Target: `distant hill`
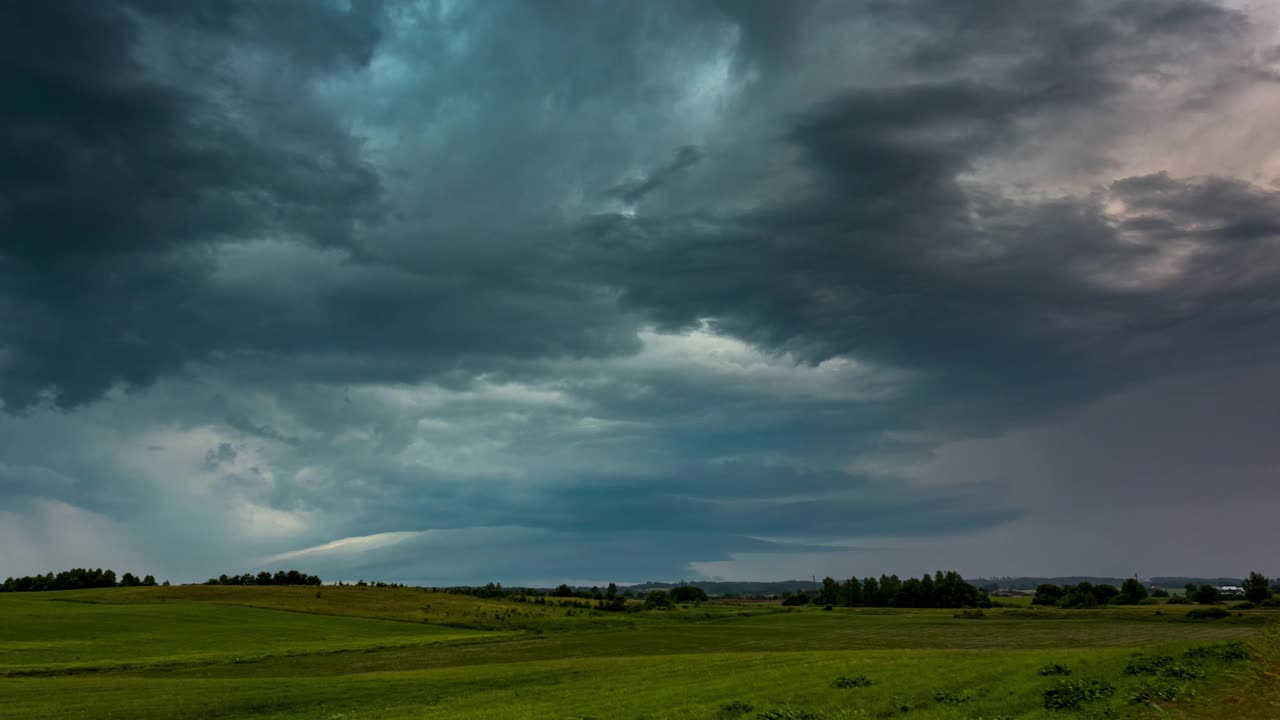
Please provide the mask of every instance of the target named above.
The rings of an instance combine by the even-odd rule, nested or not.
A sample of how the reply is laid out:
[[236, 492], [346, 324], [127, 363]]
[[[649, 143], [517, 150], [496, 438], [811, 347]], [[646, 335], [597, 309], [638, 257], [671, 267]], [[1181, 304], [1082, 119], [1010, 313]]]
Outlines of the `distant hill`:
[[[821, 584], [810, 581], [794, 580], [772, 582], [730, 581], [711, 581], [691, 580], [682, 584], [700, 588], [710, 596], [737, 595], [780, 595], [784, 592], [809, 591], [818, 588]], [[624, 588], [636, 593], [642, 593], [654, 590], [666, 590], [680, 585], [682, 583], [655, 582], [651, 581]]]
[[[1072, 585], [1082, 582], [1120, 586], [1126, 578], [1081, 576], [1060, 576], [1058, 577], [1000, 577], [967, 579], [972, 583], [980, 587], [996, 586], [1008, 589], [1033, 590], [1039, 584]], [[1181, 588], [1188, 583], [1217, 585], [1240, 585], [1240, 578], [1207, 578], [1162, 576], [1145, 579], [1145, 584], [1171, 588]]]
[[[771, 582], [749, 581], [715, 581], [691, 580], [683, 583], [703, 589], [708, 595], [777, 596], [785, 592], [810, 591], [820, 588], [820, 583], [802, 580], [792, 580]], [[1120, 577], [1091, 576], [1017, 577], [1001, 576], [970, 578], [965, 579], [979, 588], [994, 589], [1034, 590], [1039, 584], [1073, 585], [1081, 583], [1122, 585], [1126, 578]], [[1176, 589], [1180, 589], [1188, 583], [1221, 585], [1238, 585], [1242, 582], [1240, 578], [1220, 577], [1212, 578], [1161, 576], [1143, 580], [1146, 584]], [[639, 594], [654, 590], [667, 590], [682, 583], [648, 581], [640, 584], [627, 586], [623, 589]]]
[[1206, 584], [1217, 586], [1230, 585], [1240, 586], [1244, 581], [1240, 578], [1230, 578], [1226, 577], [1214, 578], [1203, 578], [1170, 576], [1168, 577], [1153, 577], [1148, 580], [1149, 584], [1157, 585], [1168, 588], [1180, 588], [1189, 583], [1193, 583], [1197, 585]]

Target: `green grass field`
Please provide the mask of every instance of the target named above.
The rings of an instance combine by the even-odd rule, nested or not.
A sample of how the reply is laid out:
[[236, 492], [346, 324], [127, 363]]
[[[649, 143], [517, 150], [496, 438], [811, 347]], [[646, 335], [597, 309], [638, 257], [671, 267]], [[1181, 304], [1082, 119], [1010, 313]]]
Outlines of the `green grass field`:
[[[182, 586], [0, 595], [0, 718], [300, 718], [336, 720], [420, 718], [687, 719], [885, 718], [1039, 718], [1196, 716], [1218, 696], [1239, 685], [1253, 663], [1183, 656], [1191, 648], [1259, 638], [1269, 614], [1255, 610], [1212, 621], [1188, 621], [1182, 605], [1066, 612], [1018, 607], [986, 611], [981, 618], [957, 617], [953, 611], [787, 608], [772, 605], [704, 605], [673, 610], [612, 614], [403, 589]], [[1073, 711], [1046, 710], [1044, 692], [1062, 681], [1105, 681], [1114, 691]], [[1138, 655], [1170, 654], [1183, 677], [1123, 673]], [[1056, 663], [1071, 669], [1071, 677], [1041, 676], [1037, 669]], [[866, 687], [832, 687], [840, 676], [866, 676]], [[1163, 710], [1129, 702], [1140, 691]], [[1249, 717], [1250, 708], [1239, 704], [1232, 717]]]

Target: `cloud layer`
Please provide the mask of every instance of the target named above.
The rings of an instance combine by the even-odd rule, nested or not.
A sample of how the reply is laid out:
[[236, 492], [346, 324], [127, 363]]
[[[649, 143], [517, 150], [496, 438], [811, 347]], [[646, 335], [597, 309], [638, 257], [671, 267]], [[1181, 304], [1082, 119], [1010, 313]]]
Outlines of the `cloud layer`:
[[[289, 561], [326, 576], [451, 583], [917, 572], [948, 564], [968, 573], [1236, 573], [1264, 563], [1279, 536], [1255, 509], [1276, 503], [1275, 455], [1258, 434], [1277, 419], [1266, 403], [1280, 358], [1280, 132], [1257, 118], [1280, 104], [1276, 16], [1206, 0], [1053, 3], [965, 2], [535, 4], [211, 2], [194, 9], [136, 1], [0, 9], [0, 220], [0, 503], [10, 516], [0, 574], [128, 560], [177, 580]], [[1197, 528], [1195, 544], [1148, 542], [1155, 526]], [[1248, 544], [1228, 533], [1247, 515]]]

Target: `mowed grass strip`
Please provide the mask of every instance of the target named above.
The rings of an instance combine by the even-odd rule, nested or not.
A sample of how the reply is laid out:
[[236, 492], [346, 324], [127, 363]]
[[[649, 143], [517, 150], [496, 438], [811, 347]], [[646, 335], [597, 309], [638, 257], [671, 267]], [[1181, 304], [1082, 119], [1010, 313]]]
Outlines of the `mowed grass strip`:
[[[412, 718], [602, 718], [704, 719], [721, 717], [721, 706], [736, 701], [756, 708], [747, 718], [771, 708], [792, 707], [822, 714], [824, 718], [876, 717], [906, 703], [915, 718], [1051, 717], [1040, 708], [1042, 692], [1049, 683], [1034, 670], [1042, 664], [1066, 660], [1083, 676], [1116, 677], [1130, 653], [1122, 649], [1106, 648], [1075, 652], [1033, 651], [990, 652], [905, 650], [901, 651], [738, 653], [637, 657], [603, 657], [521, 662], [406, 672], [368, 673], [323, 678], [311, 677], [212, 679], [79, 676], [6, 680], [7, 700], [0, 712], [14, 717], [113, 718], [324, 718], [328, 720], [396, 720]], [[831, 679], [843, 674], [865, 674], [873, 685], [853, 690], [831, 688]], [[934, 698], [941, 691], [971, 698], [961, 706], [940, 705]]]
[[699, 623], [654, 621], [637, 629], [607, 632], [560, 632], [512, 637], [496, 643], [456, 644], [388, 649], [373, 653], [265, 658], [261, 662], [180, 669], [170, 672], [196, 677], [247, 677], [332, 676], [354, 673], [428, 669], [576, 658], [580, 659], [723, 653], [780, 653], [813, 650], [949, 650], [968, 649], [999, 653], [1011, 650], [1047, 650], [1069, 652], [1099, 648], [1131, 649], [1144, 647], [1176, 646], [1254, 638], [1259, 626], [1118, 621], [1089, 623], [1082, 621], [1019, 621], [1007, 623], [959, 620], [932, 614], [881, 615], [836, 617], [823, 613], [796, 613], [761, 619]]
[[287, 654], [413, 645], [492, 637], [496, 634], [424, 624], [400, 623], [361, 618], [312, 616], [247, 607], [176, 602], [150, 605], [110, 605], [43, 601], [6, 597], [0, 600], [0, 675], [50, 671], [95, 670], [163, 664], [224, 661]]

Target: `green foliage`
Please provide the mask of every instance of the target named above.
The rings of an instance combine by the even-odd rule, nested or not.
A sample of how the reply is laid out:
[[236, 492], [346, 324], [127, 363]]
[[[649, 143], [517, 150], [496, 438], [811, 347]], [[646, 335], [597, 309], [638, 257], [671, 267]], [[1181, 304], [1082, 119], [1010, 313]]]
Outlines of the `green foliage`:
[[116, 573], [112, 570], [77, 568], [56, 573], [51, 572], [41, 575], [6, 578], [0, 586], [0, 592], [33, 592], [125, 587], [156, 586], [155, 576], [150, 575], [140, 578], [126, 571], [118, 582]]
[[862, 584], [857, 578], [849, 578], [841, 584], [838, 600], [838, 604], [845, 607], [853, 607], [863, 605]]
[[1038, 670], [1038, 674], [1042, 676], [1070, 676], [1072, 673], [1071, 669], [1065, 665], [1060, 663], [1054, 663], [1043, 666]]
[[1206, 608], [1199, 608], [1188, 611], [1185, 615], [1186, 620], [1216, 620], [1225, 618], [1231, 616], [1230, 612], [1220, 607], [1210, 607]]
[[1148, 592], [1146, 588], [1140, 581], [1135, 578], [1129, 578], [1124, 581], [1117, 596], [1112, 600], [1113, 604], [1122, 605], [1134, 605], [1148, 599]]
[[1241, 662], [1249, 659], [1251, 655], [1249, 645], [1242, 641], [1232, 641], [1226, 643], [1194, 647], [1184, 651], [1184, 657], [1193, 661], [1202, 661], [1210, 659], [1215, 659], [1227, 663]]
[[808, 605], [812, 598], [806, 593], [802, 591], [795, 593], [785, 593], [781, 602], [782, 606], [799, 606]]
[[1044, 707], [1049, 710], [1058, 711], [1076, 711], [1082, 709], [1085, 704], [1105, 699], [1113, 695], [1115, 691], [1114, 685], [1097, 679], [1079, 680], [1061, 679], [1054, 686], [1043, 693]]
[[1052, 606], [1056, 606], [1059, 602], [1064, 594], [1064, 590], [1059, 586], [1055, 584], [1041, 584], [1037, 586], [1032, 602], [1033, 605]]
[[1166, 600], [1165, 604], [1170, 605], [1180, 605], [1193, 604], [1192, 600], [1183, 596], [1174, 596]]
[[790, 706], [784, 706], [763, 712], [757, 716], [761, 720], [818, 720], [818, 716], [812, 712], [795, 708]]
[[682, 585], [670, 589], [670, 597], [673, 602], [680, 604], [704, 602], [708, 600], [707, 593], [699, 587], [687, 585]]
[[830, 577], [825, 577], [814, 601], [817, 604], [829, 606], [833, 606], [840, 602], [840, 585], [837, 581]]
[[755, 709], [754, 705], [740, 700], [736, 700], [721, 705], [719, 709], [719, 716], [723, 718], [735, 718], [745, 714], [751, 712]]
[[1272, 592], [1269, 579], [1263, 575], [1257, 572], [1251, 572], [1243, 582], [1243, 586], [1246, 599], [1253, 603], [1261, 603], [1272, 598]]
[[855, 676], [841, 675], [834, 679], [831, 683], [831, 687], [841, 689], [846, 689], [868, 687], [872, 685], [872, 681], [865, 675], [860, 674]]
[[[1096, 596], [1092, 591], [1092, 586], [1086, 589], [1078, 588], [1073, 588], [1067, 591], [1058, 602], [1058, 606], [1065, 609], [1089, 609], [1096, 608], [1099, 604]], [[1081, 583], [1081, 585], [1090, 585], [1087, 583]]]
[[1205, 671], [1196, 664], [1180, 663], [1172, 656], [1168, 655], [1142, 656], [1129, 663], [1121, 670], [1124, 675], [1144, 675], [1183, 680], [1190, 680], [1203, 679], [1206, 675]]
[[1142, 656], [1125, 665], [1121, 672], [1126, 675], [1157, 675], [1164, 669], [1176, 663], [1175, 657], [1168, 655], [1155, 655], [1153, 656]]
[[273, 573], [264, 570], [256, 574], [247, 573], [239, 575], [231, 575], [223, 574], [216, 578], [211, 578], [204, 583], [207, 585], [218, 585], [241, 586], [256, 585], [263, 586], [310, 585], [317, 586], [322, 584], [321, 578], [314, 575], [308, 575], [297, 570], [280, 570]]
[[1209, 584], [1201, 584], [1195, 591], [1191, 599], [1200, 604], [1214, 604], [1222, 600], [1221, 590]]
[[653, 590], [646, 594], [644, 601], [644, 608], [648, 610], [657, 609], [671, 609], [673, 606], [673, 602], [669, 594], [662, 590]]
[[936, 703], [946, 705], [957, 705], [972, 702], [974, 699], [972, 694], [967, 691], [958, 692], [948, 691], [938, 691], [934, 693], [933, 698]]
[[1135, 705], [1154, 705], [1156, 699], [1168, 703], [1191, 698], [1197, 695], [1195, 688], [1187, 684], [1165, 679], [1156, 681], [1143, 686], [1130, 695], [1129, 703]]

